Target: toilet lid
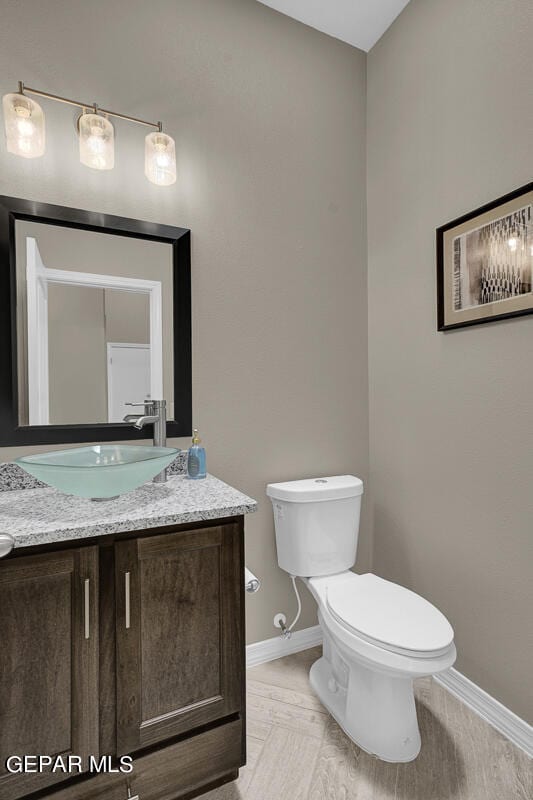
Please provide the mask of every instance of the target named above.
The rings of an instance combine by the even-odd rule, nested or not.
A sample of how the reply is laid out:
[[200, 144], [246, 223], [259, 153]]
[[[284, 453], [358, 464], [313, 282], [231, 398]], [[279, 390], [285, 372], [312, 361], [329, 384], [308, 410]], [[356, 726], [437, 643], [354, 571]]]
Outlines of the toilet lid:
[[410, 654], [433, 654], [448, 648], [453, 641], [454, 632], [447, 619], [437, 608], [414, 592], [372, 574], [358, 575], [351, 573], [346, 580], [328, 582], [327, 593], [327, 604], [332, 615], [343, 625], [358, 635], [385, 648]]

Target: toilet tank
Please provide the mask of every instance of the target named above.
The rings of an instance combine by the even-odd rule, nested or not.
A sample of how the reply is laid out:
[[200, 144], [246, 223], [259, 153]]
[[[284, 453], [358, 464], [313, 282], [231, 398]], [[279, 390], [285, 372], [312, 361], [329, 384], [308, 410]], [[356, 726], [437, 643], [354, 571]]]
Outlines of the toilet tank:
[[335, 574], [351, 568], [355, 562], [358, 538], [361, 500], [364, 485], [359, 478], [347, 475], [268, 484], [267, 491], [273, 506], [278, 562], [280, 567], [292, 575], [307, 577]]

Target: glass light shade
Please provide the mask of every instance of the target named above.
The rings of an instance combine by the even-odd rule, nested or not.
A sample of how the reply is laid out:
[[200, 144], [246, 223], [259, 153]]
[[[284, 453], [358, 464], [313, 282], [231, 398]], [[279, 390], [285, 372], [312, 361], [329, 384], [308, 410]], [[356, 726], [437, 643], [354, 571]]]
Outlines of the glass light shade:
[[45, 151], [45, 118], [43, 110], [38, 103], [25, 95], [13, 93], [3, 96], [3, 106], [7, 147], [8, 152], [26, 158], [35, 158], [43, 155]]
[[172, 137], [162, 132], [156, 131], [147, 135], [145, 139], [145, 175], [151, 182], [157, 185], [170, 185], [176, 182], [176, 166], [175, 143]]
[[81, 115], [79, 119], [79, 150], [81, 163], [91, 168], [99, 170], [106, 170], [114, 168], [114, 129], [112, 123], [106, 118], [97, 114], [87, 113]]

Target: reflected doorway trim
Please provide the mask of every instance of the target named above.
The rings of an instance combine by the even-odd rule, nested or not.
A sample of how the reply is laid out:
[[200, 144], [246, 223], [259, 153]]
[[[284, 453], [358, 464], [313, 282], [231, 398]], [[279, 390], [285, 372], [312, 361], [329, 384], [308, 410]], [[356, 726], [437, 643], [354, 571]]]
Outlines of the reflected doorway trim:
[[27, 253], [27, 268], [26, 272], [28, 292], [28, 400], [30, 425], [45, 425], [49, 423], [48, 320], [48, 284], [55, 284], [102, 289], [111, 289], [148, 294], [150, 306], [150, 373], [152, 398], [163, 399], [163, 352], [162, 329], [162, 291], [161, 282], [110, 275], [47, 268], [42, 261], [36, 241], [33, 237], [26, 237]]

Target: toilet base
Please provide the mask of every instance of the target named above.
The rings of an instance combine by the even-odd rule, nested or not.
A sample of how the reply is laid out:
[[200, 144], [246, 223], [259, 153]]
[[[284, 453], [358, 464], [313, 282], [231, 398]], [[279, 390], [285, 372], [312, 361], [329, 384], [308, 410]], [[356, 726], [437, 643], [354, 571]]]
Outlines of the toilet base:
[[310, 683], [321, 702], [352, 741], [364, 751], [385, 761], [395, 763], [413, 761], [419, 754], [421, 743], [414, 701], [412, 682], [409, 678], [391, 676], [371, 670], [357, 663], [345, 664], [348, 675], [347, 686], [343, 686], [336, 678], [330, 663], [324, 655], [312, 665], [310, 672]]

